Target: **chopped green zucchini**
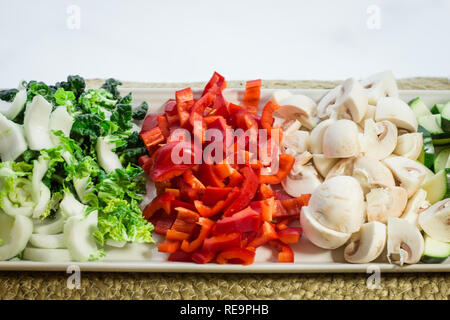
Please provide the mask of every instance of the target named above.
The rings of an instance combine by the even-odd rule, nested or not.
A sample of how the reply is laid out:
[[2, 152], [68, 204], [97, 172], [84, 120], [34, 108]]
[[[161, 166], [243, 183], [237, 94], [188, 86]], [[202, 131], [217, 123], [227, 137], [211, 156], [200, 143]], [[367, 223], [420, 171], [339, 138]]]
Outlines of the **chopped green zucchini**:
[[419, 157], [419, 161], [427, 167], [431, 169], [433, 168], [434, 163], [435, 151], [431, 135], [426, 129], [419, 125], [418, 130], [418, 131], [422, 133], [423, 139], [423, 149]]
[[450, 132], [450, 103], [447, 103], [441, 113], [441, 127], [444, 131], [445, 132]]
[[445, 198], [450, 197], [450, 169], [443, 169], [437, 173], [432, 177], [426, 178], [421, 187], [427, 192], [427, 201], [433, 204]]
[[450, 243], [443, 242], [435, 240], [426, 234], [424, 236], [425, 245], [424, 243], [424, 253], [421, 259], [422, 262], [427, 263], [441, 263], [445, 261], [450, 255]]
[[409, 104], [417, 119], [418, 118], [424, 116], [431, 116], [432, 114], [428, 108], [423, 102], [420, 97], [416, 97], [418, 98], [413, 99]]
[[439, 134], [444, 132], [441, 127], [441, 115], [430, 115], [428, 116], [422, 116], [418, 118], [418, 124], [425, 128], [428, 131], [432, 134]]
[[437, 154], [437, 155], [434, 162], [434, 166], [435, 172], [438, 172], [443, 169], [447, 168], [447, 165], [449, 161], [450, 153], [450, 147], [447, 148], [443, 149]]
[[442, 133], [440, 134], [432, 134], [432, 140], [434, 145], [445, 145], [450, 144], [450, 133]]
[[434, 114], [440, 114], [445, 105], [446, 104], [435, 104], [431, 109], [431, 113]]

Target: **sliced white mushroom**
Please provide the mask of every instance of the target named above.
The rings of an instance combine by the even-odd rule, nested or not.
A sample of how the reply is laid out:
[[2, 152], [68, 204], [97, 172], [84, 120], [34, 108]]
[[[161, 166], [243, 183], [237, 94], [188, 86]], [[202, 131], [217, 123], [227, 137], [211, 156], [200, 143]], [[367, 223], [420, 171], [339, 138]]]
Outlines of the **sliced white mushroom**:
[[288, 133], [284, 132], [282, 141], [281, 145], [284, 151], [283, 153], [289, 154], [295, 156], [296, 154], [300, 154], [308, 150], [310, 146], [310, 140], [309, 131], [298, 130]]
[[407, 158], [396, 156], [392, 156], [383, 160], [383, 162], [392, 172], [397, 182], [402, 187], [407, 191], [409, 197], [415, 194], [426, 177], [428, 172], [427, 168], [420, 163], [416, 161]]
[[324, 151], [322, 149], [323, 141], [323, 137], [325, 133], [325, 132], [330, 125], [336, 121], [333, 119], [328, 119], [323, 121], [322, 121], [311, 131], [310, 138], [311, 152], [315, 154], [320, 154]]
[[65, 137], [69, 137], [74, 120], [72, 116], [67, 112], [66, 106], [59, 106], [50, 114], [50, 123], [49, 123], [51, 134], [52, 141], [55, 145], [59, 144], [59, 138], [52, 133], [52, 131], [62, 131]]
[[419, 262], [424, 250], [424, 240], [418, 228], [404, 219], [389, 217], [387, 225], [387, 257], [390, 263], [397, 264], [401, 266], [404, 264], [414, 264]]
[[406, 206], [408, 198], [406, 190], [400, 187], [395, 186], [393, 187], [379, 188], [375, 188], [370, 191], [366, 196], [367, 204], [367, 218], [369, 222], [374, 221], [378, 221], [382, 223], [387, 223], [388, 217], [400, 217], [402, 213]]
[[23, 252], [23, 259], [25, 260], [45, 262], [65, 262], [72, 261], [72, 257], [68, 249], [51, 249], [35, 248], [27, 247]]
[[326, 177], [328, 173], [331, 169], [339, 160], [340, 159], [334, 158], [325, 158], [323, 154], [314, 154], [313, 157], [313, 162], [316, 169], [322, 177]]
[[21, 253], [25, 247], [29, 240], [32, 233], [33, 227], [32, 223], [30, 219], [22, 215], [18, 215], [13, 218], [7, 215], [0, 211], [0, 237], [3, 241], [0, 247], [0, 259], [1, 261], [10, 259]]
[[323, 153], [325, 157], [330, 158], [349, 158], [355, 156], [359, 153], [360, 149], [360, 145], [358, 135], [358, 128], [354, 121], [347, 120], [343, 119], [335, 122], [330, 125], [326, 130], [323, 137]]
[[376, 105], [379, 99], [385, 97], [398, 97], [398, 89], [396, 81], [391, 71], [386, 71], [380, 73], [374, 74], [360, 81], [362, 85], [367, 91], [369, 104]]
[[333, 230], [344, 233], [352, 233], [358, 231], [363, 222], [365, 208], [363, 192], [357, 180], [352, 177], [346, 176], [339, 176], [327, 180], [314, 190], [311, 196], [308, 206], [313, 217], [322, 225]]
[[278, 98], [274, 98], [280, 106], [273, 114], [275, 117], [279, 117], [285, 119], [296, 119], [300, 121], [303, 126], [310, 130], [316, 125], [318, 121], [316, 117], [316, 110], [317, 106], [314, 100], [304, 95], [295, 94], [283, 94], [285, 95], [282, 99]]
[[322, 119], [329, 118], [335, 111], [336, 107], [336, 103], [339, 97], [343, 95], [344, 91], [343, 85], [339, 85], [332, 89], [323, 97], [321, 99], [317, 107], [317, 116]]
[[375, 221], [373, 222], [369, 222], [362, 225], [359, 231], [351, 236], [349, 243], [345, 248], [344, 255], [345, 260], [351, 263], [368, 263], [374, 260], [383, 252], [386, 242], [386, 224]]
[[96, 254], [97, 250], [97, 245], [93, 234], [97, 229], [98, 215], [97, 211], [93, 211], [85, 217], [75, 216], [68, 218], [64, 225], [64, 236], [66, 245], [73, 259], [77, 261], [88, 261], [92, 255]]
[[270, 100], [274, 102], [279, 105], [280, 105], [283, 100], [291, 96], [292, 94], [290, 91], [286, 90], [277, 90], [273, 92]]
[[51, 249], [66, 248], [66, 247], [63, 234], [48, 235], [44, 234], [32, 234], [30, 238], [30, 244], [36, 248]]
[[342, 159], [338, 161], [337, 162], [328, 172], [327, 177], [326, 175], [326, 180], [328, 180], [331, 178], [338, 176], [352, 176], [353, 172], [354, 164], [356, 158], [345, 158], [347, 159]]
[[361, 85], [355, 78], [350, 78], [343, 82], [342, 87], [342, 93], [337, 99], [334, 107], [330, 106], [336, 112], [339, 119], [349, 119], [355, 122], [359, 123], [364, 117], [366, 113], [367, 109], [368, 101], [368, 97], [364, 89]]
[[52, 105], [41, 96], [37, 94], [33, 99], [31, 103], [27, 104], [24, 117], [24, 124], [25, 134], [30, 150], [36, 150], [47, 149], [53, 147], [53, 143], [51, 139], [49, 127], [50, 115], [52, 111]]
[[432, 238], [439, 241], [446, 242], [450, 242], [450, 198], [447, 198], [436, 203], [421, 213], [419, 215], [418, 222], [422, 229]]
[[395, 154], [413, 160], [417, 160], [419, 156], [422, 151], [423, 145], [423, 140], [422, 133], [407, 133], [402, 135], [397, 138], [397, 143], [396, 147], [394, 151]]
[[306, 165], [302, 167], [300, 171], [294, 175], [290, 173], [282, 182], [282, 186], [286, 193], [293, 197], [298, 197], [303, 194], [311, 194], [322, 182], [322, 180], [315, 169], [312, 165]]
[[122, 168], [122, 165], [117, 154], [112, 150], [116, 148], [116, 146], [114, 143], [110, 143], [106, 137], [98, 137], [96, 145], [96, 150], [99, 163], [102, 168], [108, 173], [113, 172], [117, 169]]
[[308, 207], [302, 207], [300, 217], [300, 223], [305, 234], [308, 239], [315, 245], [321, 248], [328, 249], [335, 249], [345, 244], [350, 237], [352, 233], [344, 233], [333, 230], [326, 227], [319, 223], [312, 215]]
[[409, 200], [406, 208], [401, 218], [406, 220], [412, 224], [419, 227], [418, 220], [419, 214], [425, 210], [430, 207], [430, 203], [426, 200], [427, 192], [423, 189], [419, 189]]
[[374, 188], [385, 187], [391, 187], [395, 186], [395, 181], [391, 172], [387, 167], [378, 160], [370, 157], [364, 156], [356, 159], [353, 165], [353, 169], [352, 176], [358, 180], [363, 190], [364, 194], [367, 194], [370, 190]]
[[361, 124], [364, 128], [365, 124], [365, 121], [369, 119], [375, 121], [376, 106], [368, 104], [370, 105], [367, 106], [367, 110], [365, 115], [361, 122]]
[[6, 101], [0, 100], [0, 113], [4, 115], [7, 118], [11, 120], [15, 119], [17, 116], [23, 109], [25, 105], [27, 98], [27, 93], [25, 89], [20, 89], [16, 94], [12, 102], [8, 102]]
[[371, 119], [367, 119], [369, 120], [365, 120], [364, 131], [364, 138], [365, 148], [364, 153], [368, 156], [375, 159], [380, 160], [385, 158], [392, 154], [396, 146], [397, 142], [397, 128], [394, 124], [389, 121], [383, 121], [376, 123]]
[[391, 122], [396, 125], [400, 129], [404, 129], [410, 132], [417, 132], [418, 125], [415, 114], [409, 106], [405, 102], [398, 98], [392, 98], [388, 97], [379, 99], [377, 104], [375, 118], [376, 122], [387, 120]]
[[12, 121], [7, 119], [4, 115], [0, 114], [0, 158], [3, 162], [16, 160], [23, 152], [27, 150], [27, 145], [24, 133], [22, 128], [17, 124]]

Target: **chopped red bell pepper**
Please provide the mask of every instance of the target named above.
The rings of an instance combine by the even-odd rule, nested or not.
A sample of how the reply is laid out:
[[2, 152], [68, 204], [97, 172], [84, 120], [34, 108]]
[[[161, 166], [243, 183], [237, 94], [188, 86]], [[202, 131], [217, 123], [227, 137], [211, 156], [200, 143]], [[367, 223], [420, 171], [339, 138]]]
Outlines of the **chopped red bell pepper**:
[[143, 215], [146, 220], [150, 219], [156, 211], [161, 209], [163, 210], [168, 214], [170, 214], [171, 210], [171, 201], [176, 199], [174, 194], [170, 192], [169, 192], [164, 193], [159, 195], [150, 202], [146, 207], [143, 212]]
[[178, 207], [174, 209], [178, 212], [177, 217], [172, 226], [171, 230], [175, 230], [176, 231], [185, 233], [189, 235], [193, 232], [196, 226], [197, 221], [199, 220], [199, 216], [198, 213], [182, 207]]
[[202, 94], [202, 96], [203, 96], [215, 86], [221, 90], [224, 90], [227, 86], [227, 84], [224, 77], [218, 73], [216, 72], [214, 72], [214, 74], [206, 85]]
[[248, 206], [255, 194], [259, 184], [258, 182], [258, 178], [254, 171], [249, 167], [245, 167], [241, 170], [244, 177], [244, 180], [242, 184], [241, 191], [239, 195], [227, 208], [224, 213], [225, 216], [230, 216]]
[[202, 203], [209, 206], [214, 204], [221, 200], [225, 199], [230, 192], [232, 191], [232, 187], [223, 187], [223, 188], [207, 186], [203, 195], [201, 199]]
[[195, 263], [202, 264], [208, 263], [214, 259], [216, 254], [215, 252], [206, 252], [202, 251], [200, 252], [194, 252], [192, 255], [192, 259]]
[[239, 247], [241, 243], [241, 233], [233, 233], [229, 234], [225, 234], [211, 237], [204, 240], [202, 248], [202, 252], [218, 252], [230, 248], [235, 247]]
[[177, 104], [175, 99], [169, 99], [166, 103], [164, 107], [165, 113], [168, 115], [172, 116], [177, 114]]
[[284, 180], [291, 170], [294, 164], [295, 160], [296, 159], [292, 156], [287, 154], [280, 154], [279, 157], [278, 173], [271, 175], [260, 175], [259, 181], [260, 183], [271, 184], [278, 184], [282, 182], [282, 180]]
[[171, 240], [166, 238], [164, 242], [159, 244], [158, 247], [158, 251], [160, 252], [173, 253], [177, 251], [180, 247], [180, 243], [182, 242], [175, 240]]
[[151, 158], [147, 155], [142, 155], [144, 156], [140, 156], [138, 159], [138, 163], [141, 167], [142, 166]]
[[185, 89], [176, 91], [175, 95], [176, 95], [177, 110], [179, 118], [180, 124], [183, 128], [188, 121], [190, 116], [190, 111], [192, 107], [194, 104], [194, 96], [192, 91], [190, 87]]
[[255, 252], [251, 250], [240, 248], [231, 248], [223, 251], [216, 257], [216, 261], [220, 264], [224, 264], [228, 263], [237, 264], [248, 265], [253, 263], [255, 256]]
[[192, 257], [190, 253], [185, 252], [181, 250], [177, 250], [169, 255], [168, 260], [168, 261], [179, 262], [193, 262]]
[[160, 128], [156, 127], [152, 129], [147, 131], [141, 131], [140, 136], [149, 153], [153, 153], [153, 147], [156, 146], [161, 143], [165, 140], [164, 136]]
[[199, 178], [201, 182], [205, 185], [222, 188], [225, 187], [225, 186], [222, 180], [218, 177], [214, 171], [214, 165], [210, 164], [203, 163], [200, 167], [199, 174]]
[[[179, 175], [183, 174], [183, 172], [195, 166], [194, 159], [194, 155], [196, 148], [192, 143], [185, 141], [180, 142], [171, 142], [159, 148], [155, 153], [155, 159], [154, 159], [150, 174], [150, 178], [154, 181], [167, 181]], [[180, 157], [181, 163], [175, 164], [172, 159], [178, 156]], [[181, 151], [177, 155], [177, 151]]]
[[173, 208], [173, 212], [171, 213], [175, 213], [177, 212], [175, 209], [175, 208], [180, 207], [193, 211], [195, 211], [195, 207], [193, 204], [186, 202], [178, 200], [174, 200], [172, 201], [171, 202], [171, 207]]
[[294, 254], [292, 249], [289, 245], [285, 244], [279, 240], [278, 239], [276, 240], [272, 240], [268, 243], [279, 251], [278, 256], [278, 260], [279, 262], [290, 263], [294, 262]]
[[277, 234], [273, 225], [266, 221], [263, 224], [261, 229], [255, 239], [254, 239], [247, 245], [250, 247], [256, 248], [272, 240], [277, 239]]
[[286, 229], [280, 230], [277, 233], [278, 237], [280, 241], [286, 244], [292, 244], [297, 243], [302, 232], [302, 229], [298, 227], [287, 227]]
[[181, 241], [189, 239], [190, 235], [190, 234], [183, 232], [178, 231], [171, 229], [166, 231], [166, 239], [175, 240]]
[[298, 217], [294, 216], [289, 216], [291, 217], [282, 218], [281, 221], [278, 217], [276, 220], [277, 220], [276, 225], [276, 229], [280, 231], [285, 229], [288, 228], [291, 223], [298, 219]]
[[168, 120], [167, 120], [166, 116], [162, 115], [163, 116], [159, 116], [157, 120], [158, 122], [158, 126], [164, 138], [166, 139], [169, 137], [170, 133]]
[[211, 229], [214, 224], [215, 223], [211, 220], [206, 218], [200, 217], [198, 223], [201, 227], [198, 237], [196, 239], [189, 242], [188, 240], [184, 240], [181, 245], [181, 249], [185, 252], [192, 252], [196, 250], [201, 247], [205, 239], [210, 235]]
[[247, 208], [236, 213], [228, 217], [224, 217], [216, 222], [212, 229], [213, 235], [226, 234], [238, 232], [243, 233], [252, 231], [256, 232], [259, 228], [261, 219], [260, 214], [248, 206]]
[[307, 206], [311, 195], [309, 194], [304, 194], [299, 197], [284, 200], [280, 200], [281, 205], [282, 205], [286, 212], [286, 214], [284, 215], [291, 216], [299, 216], [300, 214], [301, 209], [303, 206]]
[[260, 98], [261, 80], [260, 79], [256, 80], [246, 81], [246, 85], [244, 97], [244, 106], [251, 112], [256, 114], [258, 110], [258, 105]]
[[205, 191], [205, 187], [194, 175], [191, 169], [187, 169], [183, 174], [183, 178], [186, 183], [194, 190], [199, 193], [203, 193]]
[[150, 114], [146, 116], [143, 122], [142, 127], [140, 133], [142, 133], [153, 129], [157, 127], [158, 125], [158, 117], [165, 115], [162, 113], [158, 113], [160, 114]]
[[261, 184], [259, 189], [261, 196], [262, 194], [263, 199], [265, 199], [269, 198], [274, 197], [273, 191], [265, 184]]
[[279, 108], [279, 105], [272, 101], [269, 101], [265, 106], [263, 109], [261, 117], [261, 125], [263, 129], [267, 130], [267, 135], [270, 136], [271, 134], [272, 126], [274, 121], [273, 117], [273, 113]]

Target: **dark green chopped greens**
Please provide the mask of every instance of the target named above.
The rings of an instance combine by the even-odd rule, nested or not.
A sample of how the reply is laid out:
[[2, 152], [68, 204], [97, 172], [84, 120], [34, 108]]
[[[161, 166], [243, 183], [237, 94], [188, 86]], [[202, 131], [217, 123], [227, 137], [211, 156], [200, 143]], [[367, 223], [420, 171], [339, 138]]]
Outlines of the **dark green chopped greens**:
[[[53, 86], [40, 82], [32, 81], [23, 84], [27, 90], [27, 104], [37, 95], [41, 95], [54, 106], [65, 106], [74, 121], [69, 138], [65, 136], [62, 131], [52, 132], [59, 140], [59, 146], [39, 151], [26, 150], [16, 161], [0, 163], [0, 179], [2, 173], [9, 175], [0, 189], [0, 196], [20, 187], [30, 188], [33, 164], [42, 158], [48, 161], [48, 170], [41, 181], [51, 190], [51, 197], [46, 212], [41, 218], [55, 215], [66, 192], [70, 192], [80, 201], [89, 206], [87, 212], [98, 211], [98, 230], [93, 234], [100, 245], [104, 245], [108, 240], [134, 242], [153, 242], [151, 235], [154, 226], [143, 218], [139, 205], [145, 192], [145, 181], [142, 170], [137, 164], [138, 157], [147, 153], [146, 149], [137, 132], [133, 131], [132, 120], [143, 120], [149, 107], [145, 101], [133, 111], [131, 93], [122, 97], [117, 88], [122, 82], [110, 78], [98, 89], [86, 89], [85, 80], [79, 76], [68, 76], [67, 80], [59, 82]], [[115, 145], [114, 150], [124, 167], [113, 172], [105, 172], [99, 164], [96, 149], [97, 140], [101, 138]], [[17, 89], [0, 90], [0, 100], [13, 101]], [[23, 111], [12, 121], [23, 125]], [[25, 203], [30, 200], [22, 194], [19, 200]], [[92, 259], [97, 259], [105, 254], [100, 251]]]

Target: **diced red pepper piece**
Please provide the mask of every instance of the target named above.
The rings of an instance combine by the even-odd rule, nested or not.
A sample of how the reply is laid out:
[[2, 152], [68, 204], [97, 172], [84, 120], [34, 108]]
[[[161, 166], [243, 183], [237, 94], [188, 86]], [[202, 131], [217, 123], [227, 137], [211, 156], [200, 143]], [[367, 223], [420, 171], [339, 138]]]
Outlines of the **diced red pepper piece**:
[[209, 91], [208, 93], [196, 101], [192, 108], [189, 119], [190, 124], [193, 128], [193, 133], [195, 137], [197, 137], [199, 142], [204, 142], [204, 132], [206, 128], [206, 124], [204, 123], [203, 118], [205, 108], [209, 106], [213, 103], [214, 99], [213, 95]]
[[151, 218], [156, 211], [161, 209], [163, 210], [168, 214], [170, 214], [171, 210], [171, 201], [175, 199], [175, 195], [173, 193], [167, 192], [159, 195], [150, 202], [146, 207], [143, 212], [143, 217], [147, 220]]
[[225, 186], [222, 180], [215, 174], [214, 169], [214, 165], [210, 164], [203, 163], [200, 167], [199, 174], [199, 178], [202, 183], [207, 186], [210, 186], [222, 188], [225, 187]]
[[255, 256], [255, 252], [251, 250], [240, 248], [231, 248], [221, 252], [216, 258], [216, 261], [220, 264], [224, 264], [229, 263], [236, 264], [249, 265], [253, 263]]
[[282, 182], [286, 177], [289, 173], [294, 165], [295, 159], [293, 156], [286, 154], [280, 154], [279, 157], [278, 171], [276, 174], [270, 175], [260, 175], [259, 181], [260, 183], [271, 184], [278, 184]]
[[177, 262], [191, 262], [193, 261], [190, 253], [185, 252], [181, 250], [178, 250], [178, 251], [171, 253], [168, 258], [168, 261]]
[[203, 97], [210, 89], [211, 89], [215, 86], [221, 90], [224, 90], [227, 86], [227, 84], [224, 77], [218, 73], [216, 72], [214, 72], [214, 74], [206, 85], [202, 94]]
[[189, 239], [190, 235], [190, 234], [183, 232], [178, 231], [171, 229], [166, 231], [166, 239], [175, 240], [181, 241]]
[[286, 244], [292, 244], [297, 243], [302, 232], [302, 229], [298, 227], [288, 227], [288, 228], [281, 230], [278, 231], [277, 234], [280, 241]]
[[282, 218], [281, 220], [278, 219], [276, 220], [280, 220], [276, 223], [276, 229], [280, 231], [285, 229], [288, 228], [291, 223], [298, 219], [299, 218], [295, 216], [291, 216], [291, 217]]
[[169, 137], [170, 133], [169, 128], [169, 124], [167, 119], [166, 116], [163, 115], [158, 117], [158, 127], [160, 128], [161, 132], [165, 139], [166, 139]]
[[183, 178], [186, 183], [194, 190], [199, 193], [203, 193], [205, 191], [205, 187], [194, 175], [191, 169], [187, 169], [183, 174]]
[[200, 217], [198, 223], [201, 227], [198, 237], [194, 240], [190, 241], [184, 240], [181, 245], [181, 249], [185, 252], [192, 252], [196, 250], [201, 247], [204, 241], [209, 235], [211, 231], [211, 229], [214, 224], [215, 223], [211, 220], [206, 218]]
[[164, 109], [166, 114], [168, 115], [172, 115], [172, 116], [177, 114], [177, 104], [175, 99], [169, 99], [166, 103]]
[[198, 213], [182, 207], [178, 207], [174, 209], [178, 212], [177, 217], [172, 226], [171, 230], [173, 230], [189, 234], [190, 235], [194, 230], [199, 217]]
[[[173, 200], [171, 203], [171, 207], [175, 210], [172, 210], [176, 212], [175, 208], [180, 207], [182, 207], [189, 210], [194, 211], [195, 211], [195, 206], [193, 204], [186, 202], [178, 200]], [[172, 213], [174, 213], [173, 211]]]
[[163, 113], [158, 113], [160, 114], [150, 114], [146, 116], [143, 122], [140, 133], [142, 133], [153, 129], [157, 127], [158, 125], [158, 117], [164, 115]]
[[242, 184], [241, 191], [239, 195], [230, 205], [225, 211], [224, 214], [226, 216], [230, 216], [248, 206], [255, 194], [259, 184], [257, 175], [253, 172], [255, 171], [249, 167], [242, 168], [242, 173], [244, 177], [244, 180]]
[[[150, 174], [150, 179], [157, 182], [170, 180], [174, 177], [181, 175], [185, 171], [195, 166], [194, 161], [195, 146], [191, 142], [184, 141], [180, 142], [171, 142], [161, 147], [155, 152], [155, 156]], [[175, 157], [180, 156], [181, 163], [176, 164], [172, 161], [172, 157]], [[176, 150], [180, 151], [177, 154]], [[187, 161], [183, 160], [186, 158]]]
[[274, 197], [273, 191], [265, 184], [261, 184], [259, 190], [263, 198], [264, 199], [265, 199], [269, 198]]
[[280, 200], [281, 205], [282, 205], [286, 212], [287, 217], [288, 216], [299, 216], [300, 214], [301, 209], [303, 206], [307, 206], [311, 195], [309, 194], [305, 194], [298, 197], [285, 200]]
[[252, 240], [247, 246], [252, 247], [256, 248], [272, 240], [277, 239], [277, 234], [273, 225], [269, 222], [265, 221], [262, 226], [255, 239]]
[[205, 205], [202, 201], [196, 200], [194, 200], [194, 204], [196, 209], [202, 217], [211, 217], [215, 215], [221, 211], [225, 206], [225, 200], [221, 200], [217, 202], [213, 205], [211, 206]]
[[202, 203], [203, 203], [209, 206], [209, 205], [213, 205], [219, 201], [225, 199], [230, 192], [232, 191], [232, 187], [223, 187], [223, 188], [207, 186], [203, 195], [201, 199]]
[[294, 262], [294, 254], [292, 249], [289, 245], [285, 244], [279, 240], [277, 239], [278, 240], [273, 240], [269, 242], [271, 246], [275, 247], [279, 252], [278, 255], [278, 260], [279, 262], [290, 263]]
[[176, 91], [175, 95], [176, 95], [177, 110], [179, 118], [180, 124], [183, 128], [189, 119], [191, 109], [194, 104], [194, 96], [192, 91], [191, 88], [187, 88], [180, 90]]
[[261, 84], [261, 80], [260, 79], [256, 80], [246, 81], [246, 85], [244, 97], [244, 106], [251, 112], [255, 114], [257, 113], [258, 109], [258, 105], [260, 98]]
[[152, 217], [149, 221], [154, 225], [154, 231], [155, 233], [165, 235], [167, 231], [171, 228], [176, 218], [176, 214], [167, 215], [165, 212], [161, 211], [157, 211]]
[[158, 247], [158, 251], [160, 252], [173, 253], [177, 251], [180, 247], [181, 242], [179, 241], [167, 239], [166, 238], [164, 242], [159, 244]]
[[142, 166], [151, 158], [147, 155], [142, 155], [144, 156], [140, 156], [138, 159], [138, 163], [141, 167]]
[[261, 219], [260, 214], [248, 206], [247, 208], [236, 213], [229, 217], [224, 217], [216, 222], [212, 230], [213, 235], [226, 234], [238, 232], [242, 233], [247, 232], [254, 231], [256, 232], [259, 228]]
[[261, 117], [261, 125], [263, 129], [267, 130], [267, 136], [271, 136], [271, 131], [274, 120], [273, 118], [273, 114], [279, 107], [279, 105], [272, 101], [269, 101], [265, 106], [263, 109]]
[[207, 252], [216, 252], [224, 250], [233, 247], [239, 247], [241, 243], [241, 233], [232, 233], [230, 234], [225, 234], [211, 237], [204, 240], [202, 248], [202, 251]]
[[165, 140], [164, 136], [161, 131], [162, 130], [158, 127], [153, 128], [153, 129], [146, 131], [140, 133], [140, 136], [144, 143], [149, 153], [153, 153], [153, 147], [161, 143]]
[[213, 260], [215, 257], [216, 253], [212, 252], [206, 252], [202, 251], [200, 252], [194, 252], [192, 255], [192, 260], [196, 263], [200, 264], [204, 264], [209, 262]]

